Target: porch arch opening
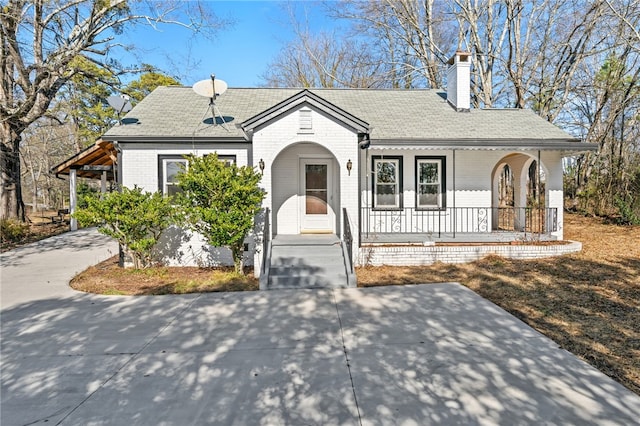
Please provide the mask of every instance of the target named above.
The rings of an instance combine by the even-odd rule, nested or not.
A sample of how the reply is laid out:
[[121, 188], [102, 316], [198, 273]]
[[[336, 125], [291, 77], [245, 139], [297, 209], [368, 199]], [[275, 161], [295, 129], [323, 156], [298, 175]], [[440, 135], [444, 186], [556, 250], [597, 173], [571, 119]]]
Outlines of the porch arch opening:
[[271, 165], [271, 181], [272, 219], [273, 235], [296, 235], [307, 233], [340, 234], [340, 169], [336, 158], [331, 151], [319, 144], [312, 142], [300, 142], [288, 146], [278, 153]]
[[543, 167], [538, 167], [538, 159], [530, 159], [528, 162], [526, 181], [526, 207], [537, 208], [543, 208], [547, 206], [546, 183], [546, 173]]
[[[547, 170], [539, 157], [526, 153], [513, 153], [505, 156], [498, 161], [492, 172], [492, 229], [501, 231], [534, 232], [544, 227], [544, 219], [540, 214], [547, 206], [548, 197], [546, 183]], [[535, 218], [534, 213], [541, 217]]]

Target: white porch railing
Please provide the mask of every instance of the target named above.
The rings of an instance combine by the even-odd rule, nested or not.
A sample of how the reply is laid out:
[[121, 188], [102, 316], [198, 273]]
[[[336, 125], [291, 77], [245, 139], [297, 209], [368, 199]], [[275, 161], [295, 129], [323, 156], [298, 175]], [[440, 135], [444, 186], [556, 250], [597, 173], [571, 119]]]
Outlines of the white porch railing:
[[491, 207], [450, 207], [443, 209], [432, 210], [418, 209], [412, 207], [392, 210], [382, 210], [369, 207], [361, 207], [361, 235], [366, 238], [373, 234], [414, 233], [427, 234], [433, 238], [441, 238], [443, 233], [454, 237], [458, 234], [513, 232], [522, 232], [534, 234], [549, 234], [557, 230], [557, 208], [536, 208], [514, 207], [497, 208]]

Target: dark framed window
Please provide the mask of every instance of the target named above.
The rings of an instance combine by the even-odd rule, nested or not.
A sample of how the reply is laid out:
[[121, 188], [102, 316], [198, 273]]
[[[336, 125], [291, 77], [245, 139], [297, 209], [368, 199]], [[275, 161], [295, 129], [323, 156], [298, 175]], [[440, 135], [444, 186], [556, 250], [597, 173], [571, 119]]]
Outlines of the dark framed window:
[[158, 155], [158, 182], [159, 190], [164, 195], [171, 196], [181, 192], [181, 188], [178, 186], [177, 175], [188, 167], [188, 160], [182, 155]]
[[373, 208], [378, 209], [388, 209], [393, 210], [402, 208], [402, 202], [403, 184], [402, 180], [403, 168], [403, 156], [372, 156], [372, 160], [373, 174], [372, 178], [373, 202]]
[[[178, 186], [177, 175], [188, 167], [188, 161], [185, 155], [172, 155], [158, 155], [158, 190], [164, 195], [171, 196], [181, 192], [181, 188]], [[218, 155], [218, 159], [228, 164], [236, 164], [236, 155]]]
[[[225, 162], [227, 165], [232, 164], [236, 164], [236, 155], [218, 155], [218, 160], [221, 161]], [[212, 154], [208, 154], [206, 155], [210, 155]]]
[[416, 162], [416, 209], [442, 209], [446, 207], [446, 157], [442, 156], [417, 156], [415, 160]]

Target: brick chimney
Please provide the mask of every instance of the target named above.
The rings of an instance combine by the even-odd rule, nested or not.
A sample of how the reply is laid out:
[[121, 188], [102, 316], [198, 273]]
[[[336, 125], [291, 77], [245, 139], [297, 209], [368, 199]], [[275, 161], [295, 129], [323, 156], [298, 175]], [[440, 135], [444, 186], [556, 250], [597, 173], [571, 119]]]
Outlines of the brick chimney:
[[471, 53], [467, 52], [457, 51], [453, 57], [449, 59], [448, 63], [449, 67], [447, 71], [447, 102], [458, 112], [470, 112], [470, 67], [471, 63], [470, 58]]

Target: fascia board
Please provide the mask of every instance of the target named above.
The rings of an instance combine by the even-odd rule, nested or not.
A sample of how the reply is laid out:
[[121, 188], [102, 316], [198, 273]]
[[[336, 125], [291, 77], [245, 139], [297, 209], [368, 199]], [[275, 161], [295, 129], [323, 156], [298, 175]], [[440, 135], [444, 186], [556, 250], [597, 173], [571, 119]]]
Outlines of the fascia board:
[[368, 132], [370, 127], [368, 123], [352, 115], [331, 103], [307, 90], [305, 90], [294, 96], [257, 115], [246, 120], [239, 125], [245, 132], [250, 133], [256, 129], [266, 125], [291, 111], [304, 106], [308, 106], [326, 114], [344, 124], [357, 132]]
[[142, 136], [110, 135], [102, 138], [104, 140], [122, 143], [150, 143], [154, 142], [159, 143], [196, 143], [200, 144], [205, 143], [246, 143], [251, 141], [244, 137], [226, 137], [218, 138], [214, 137], [168, 136]]
[[389, 140], [371, 139], [371, 146], [377, 148], [383, 147], [391, 149], [399, 149], [403, 148], [412, 149], [420, 148], [425, 149], [450, 149], [473, 150], [524, 150], [528, 151], [535, 150], [558, 150], [568, 152], [578, 152], [596, 151], [598, 148], [598, 144], [577, 142], [578, 140], [565, 139], [559, 140], [525, 140], [521, 139], [513, 140], [437, 140], [422, 139], [400, 140], [399, 139]]

